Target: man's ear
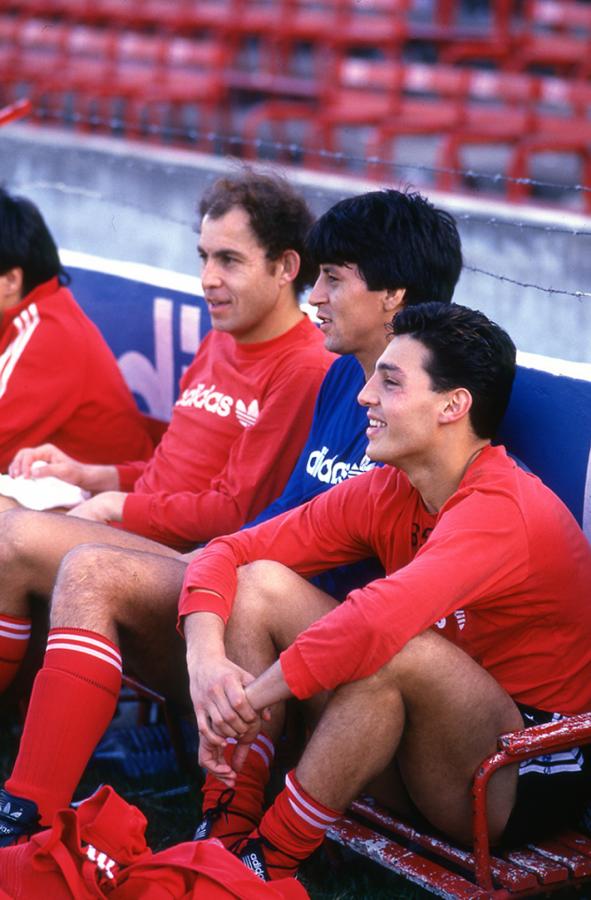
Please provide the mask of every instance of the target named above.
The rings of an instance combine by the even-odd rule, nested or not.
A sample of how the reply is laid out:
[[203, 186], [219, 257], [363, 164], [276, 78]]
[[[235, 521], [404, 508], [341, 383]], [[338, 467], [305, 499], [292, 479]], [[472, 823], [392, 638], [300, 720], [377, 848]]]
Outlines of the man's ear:
[[13, 267], [4, 273], [3, 278], [4, 279], [3, 304], [4, 308], [15, 306], [22, 300], [24, 275], [22, 267]]
[[467, 415], [472, 405], [472, 395], [466, 388], [457, 388], [447, 393], [440, 412], [440, 423], [447, 424], [459, 421]]
[[290, 249], [285, 251], [277, 262], [282, 267], [281, 278], [283, 284], [292, 283], [296, 278], [300, 269], [300, 256], [297, 251]]
[[386, 290], [383, 302], [384, 306], [384, 310], [393, 316], [401, 310], [404, 306], [404, 300], [406, 292], [406, 288], [400, 288], [393, 290]]

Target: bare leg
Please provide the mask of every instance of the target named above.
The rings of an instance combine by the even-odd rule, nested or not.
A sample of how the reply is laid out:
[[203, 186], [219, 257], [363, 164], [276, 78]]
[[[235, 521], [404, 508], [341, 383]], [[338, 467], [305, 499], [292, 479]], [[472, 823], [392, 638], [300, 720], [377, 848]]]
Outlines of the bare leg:
[[53, 594], [51, 620], [51, 628], [77, 627], [101, 634], [120, 645], [126, 671], [177, 702], [190, 707], [184, 643], [176, 631], [177, 606], [186, 567], [181, 560], [139, 551], [96, 545], [82, 545], [69, 552], [61, 565]]
[[[113, 645], [120, 643], [123, 656], [127, 651], [135, 663], [134, 672], [154, 687], [190, 708], [183, 643], [175, 630], [177, 602], [185, 569], [183, 562], [161, 556], [109, 547], [83, 545], [69, 552], [61, 566], [55, 588], [51, 622], [57, 640], [48, 646], [43, 666], [35, 681], [18, 754], [13, 771], [7, 783], [7, 791], [37, 803], [44, 824], [49, 823], [56, 810], [68, 803], [94, 748], [107, 727], [115, 709], [121, 681], [119, 655]], [[79, 641], [87, 641], [81, 653]]]
[[0, 513], [12, 509], [16, 508], [20, 508], [20, 505], [16, 502], [18, 501], [0, 494]]
[[[436, 827], [457, 840], [469, 843], [471, 836], [471, 783], [473, 774], [482, 759], [493, 751], [499, 734], [522, 726], [521, 717], [513, 701], [491, 676], [456, 646], [430, 630], [410, 641], [387, 665], [370, 678], [339, 687], [334, 693], [298, 767], [298, 777], [311, 794], [330, 806], [344, 809], [367, 782], [384, 768], [394, 753], [406, 789], [416, 807]], [[500, 838], [513, 805], [517, 778], [516, 766], [497, 771], [492, 778], [489, 791], [489, 824], [493, 840]], [[397, 798], [393, 792], [388, 800], [397, 809]]]
[[167, 557], [181, 559], [180, 554], [165, 546], [117, 528], [55, 513], [15, 509], [0, 516], [0, 570], [2, 574], [2, 594], [0, 598], [0, 612], [16, 616], [28, 615], [30, 611], [30, 595], [40, 598], [49, 598], [60, 562], [67, 552], [80, 544], [93, 543], [112, 545], [131, 550], [145, 551]]
[[[359, 792], [381, 772], [383, 781], [392, 789], [385, 794], [392, 807], [408, 813], [408, 798], [433, 825], [460, 841], [471, 840], [471, 780], [476, 767], [495, 747], [498, 734], [521, 727], [522, 719], [512, 700], [490, 675], [462, 651], [441, 636], [429, 630], [408, 643], [386, 666], [369, 678], [341, 686], [328, 699], [318, 725], [297, 769], [297, 777], [306, 790], [327, 807], [344, 809]], [[227, 631], [228, 656], [255, 675], [266, 669], [303, 629], [332, 609], [336, 602], [278, 563], [260, 562], [240, 569], [237, 601]], [[496, 772], [489, 789], [489, 821], [493, 839], [501, 835], [513, 805], [517, 776], [515, 766]], [[389, 780], [387, 767], [395, 755], [397, 770]], [[401, 775], [405, 790], [401, 798], [396, 788]]]
[[[225, 645], [228, 658], [255, 676], [260, 674], [276, 661], [280, 651], [290, 645], [298, 634], [337, 605], [335, 600], [281, 564], [273, 562], [262, 561], [241, 567], [238, 571], [238, 588], [231, 616], [226, 629]], [[272, 721], [264, 726], [264, 731], [275, 741], [282, 731], [284, 716], [284, 705], [279, 703], [273, 711]], [[310, 702], [309, 714], [315, 716], [327, 698], [323, 695]]]

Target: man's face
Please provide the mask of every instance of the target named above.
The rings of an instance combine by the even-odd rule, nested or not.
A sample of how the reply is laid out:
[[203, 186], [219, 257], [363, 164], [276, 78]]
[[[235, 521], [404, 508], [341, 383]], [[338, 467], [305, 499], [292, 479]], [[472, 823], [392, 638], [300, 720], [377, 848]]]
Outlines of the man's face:
[[430, 377], [424, 368], [430, 356], [423, 344], [408, 335], [400, 335], [392, 339], [376, 364], [376, 370], [358, 396], [359, 403], [367, 407], [369, 423], [366, 433], [369, 441], [367, 453], [370, 458], [406, 469], [427, 459], [436, 446], [440, 415], [446, 403], [447, 393], [433, 391]]
[[385, 309], [384, 302], [386, 291], [370, 291], [356, 265], [323, 264], [318, 278], [309, 297], [309, 303], [315, 307], [327, 350], [342, 354], [354, 354], [366, 371], [371, 371], [376, 360], [386, 345], [388, 339], [384, 322], [391, 320], [393, 312]]
[[198, 252], [203, 264], [201, 278], [205, 298], [211, 318], [213, 328], [232, 334], [238, 342], [249, 343], [267, 340], [284, 330], [277, 324], [283, 314], [279, 301], [281, 290], [282, 267], [280, 263], [270, 263], [251, 228], [247, 213], [240, 207], [235, 207], [220, 218], [213, 219], [206, 215], [202, 221]]
[[22, 298], [22, 270], [19, 268], [14, 268], [0, 275], [0, 317], [5, 310], [7, 310], [19, 304]]

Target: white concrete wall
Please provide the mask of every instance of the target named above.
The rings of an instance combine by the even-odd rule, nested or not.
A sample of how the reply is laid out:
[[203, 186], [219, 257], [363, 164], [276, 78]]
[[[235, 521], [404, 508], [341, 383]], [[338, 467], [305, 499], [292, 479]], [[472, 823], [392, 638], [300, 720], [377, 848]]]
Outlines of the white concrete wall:
[[[45, 129], [15, 124], [0, 129], [0, 181], [11, 190], [26, 194], [40, 206], [60, 246], [104, 256], [154, 265], [189, 274], [200, 274], [195, 251], [196, 237], [192, 230], [197, 199], [204, 187], [230, 164], [226, 160], [194, 153]], [[521, 350], [578, 361], [591, 361], [591, 296], [569, 296], [578, 292], [591, 294], [591, 218], [440, 194], [423, 190], [435, 203], [456, 214], [462, 236], [466, 267], [456, 293], [456, 301], [481, 309], [507, 328]], [[377, 184], [294, 170], [293, 176], [318, 214], [339, 198], [362, 190], [375, 189]]]

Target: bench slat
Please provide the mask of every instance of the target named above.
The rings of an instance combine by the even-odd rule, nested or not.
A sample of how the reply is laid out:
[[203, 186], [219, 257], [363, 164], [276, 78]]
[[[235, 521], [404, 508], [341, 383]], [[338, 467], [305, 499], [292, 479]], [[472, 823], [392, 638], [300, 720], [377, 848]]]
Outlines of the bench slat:
[[[444, 859], [460, 865], [470, 873], [474, 872], [475, 863], [473, 854], [467, 850], [456, 846], [437, 836], [422, 833], [394, 817], [384, 809], [374, 804], [370, 797], [362, 801], [354, 802], [351, 807], [351, 811], [388, 830], [397, 836], [414, 843]], [[533, 869], [526, 869], [504, 859], [493, 857], [492, 868], [494, 876], [502, 886], [514, 892], [536, 887], [539, 882]], [[567, 877], [567, 872], [563, 871], [562, 881]]]
[[[348, 818], [344, 817], [332, 825], [328, 832], [328, 838], [374, 861], [388, 869], [427, 889], [438, 896], [455, 900], [484, 900], [491, 897], [489, 893], [466, 879], [423, 857], [419, 854], [395, 842]], [[503, 891], [503, 896], [509, 896]]]

